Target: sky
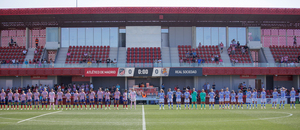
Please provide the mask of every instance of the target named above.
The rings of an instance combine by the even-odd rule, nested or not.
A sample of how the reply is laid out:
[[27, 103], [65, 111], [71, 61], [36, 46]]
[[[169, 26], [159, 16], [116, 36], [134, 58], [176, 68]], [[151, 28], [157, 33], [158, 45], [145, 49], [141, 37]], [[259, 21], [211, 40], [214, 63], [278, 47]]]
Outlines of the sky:
[[[300, 8], [300, 0], [78, 0], [78, 7], [258, 7], [279, 8]], [[35, 8], [56, 7], [76, 7], [76, 0], [0, 0], [0, 8]]]

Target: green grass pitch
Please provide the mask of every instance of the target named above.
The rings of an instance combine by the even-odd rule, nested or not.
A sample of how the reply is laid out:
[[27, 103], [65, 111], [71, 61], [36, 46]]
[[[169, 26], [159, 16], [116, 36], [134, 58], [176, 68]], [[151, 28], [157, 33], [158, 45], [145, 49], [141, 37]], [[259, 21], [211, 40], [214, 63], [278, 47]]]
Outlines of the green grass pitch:
[[[194, 110], [168, 110], [168, 106], [165, 104], [165, 110], [158, 110], [158, 105], [144, 105], [145, 120], [146, 130], [161, 130], [168, 129], [172, 130], [195, 129], [209, 129], [248, 130], [264, 129], [265, 130], [287, 130], [285, 129], [294, 130], [300, 130], [299, 120], [300, 122], [300, 104], [296, 105], [297, 109], [291, 109], [289, 104], [283, 109], [271, 109], [271, 105], [267, 105], [267, 109], [260, 109], [260, 104], [258, 109], [247, 110], [245, 104], [243, 109], [219, 110], [218, 105], [214, 105], [216, 109], [208, 109], [208, 104], [206, 110], [201, 110], [198, 104], [198, 110], [192, 109]], [[65, 130], [84, 129], [90, 130], [97, 129], [110, 130], [123, 129], [121, 130], [130, 129], [143, 130], [143, 124], [142, 105], [137, 105], [137, 110], [124, 110], [121, 105], [119, 110], [114, 110], [112, 106], [110, 110], [84, 110], [64, 110], [63, 111], [53, 110], [0, 110], [0, 130], [48, 130], [61, 129]], [[185, 108], [183, 104], [181, 108]]]

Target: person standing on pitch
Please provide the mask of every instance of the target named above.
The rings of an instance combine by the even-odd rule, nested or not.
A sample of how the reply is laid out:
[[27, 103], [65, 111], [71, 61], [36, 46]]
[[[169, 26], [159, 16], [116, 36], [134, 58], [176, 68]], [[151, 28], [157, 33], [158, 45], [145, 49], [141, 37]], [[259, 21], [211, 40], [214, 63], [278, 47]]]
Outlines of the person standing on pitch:
[[272, 94], [273, 98], [272, 109], [274, 108], [274, 104], [275, 104], [275, 108], [276, 110], [277, 103], [278, 93], [276, 88], [275, 88]]
[[164, 95], [165, 97], [163, 89], [161, 89], [161, 93], [159, 93], [159, 111], [161, 108], [162, 105], [164, 110]]
[[232, 90], [231, 93], [230, 97], [231, 95], [231, 99], [230, 103], [231, 101], [231, 106], [232, 108], [230, 109], [233, 109], [233, 104], [235, 104], [235, 110], [237, 105], [236, 100], [236, 94], [234, 90]]
[[241, 109], [243, 109], [243, 95], [242, 90], [239, 90], [238, 97], [238, 110], [240, 105], [241, 105]]
[[295, 104], [296, 91], [294, 89], [293, 87], [290, 93], [290, 109], [292, 109], [292, 104], [294, 104], [294, 109], [296, 109]]
[[195, 104], [195, 108], [197, 109], [197, 91], [196, 93], [195, 88], [193, 88], [193, 91], [191, 95], [192, 97], [192, 105], [191, 109], [193, 109], [193, 104]]
[[224, 93], [222, 88], [221, 91], [219, 93], [219, 109], [223, 108], [224, 110]]
[[178, 106], [180, 110], [181, 108], [181, 102], [182, 92], [181, 94], [180, 89], [177, 89], [176, 96], [176, 102], [177, 102], [176, 106], [177, 108], [175, 109], [178, 109]]
[[266, 93], [264, 88], [263, 87], [261, 94], [261, 109], [263, 109], [263, 103], [264, 105], [265, 110], [266, 108], [266, 103], [265, 105], [266, 101]]
[[[257, 108], [257, 91], [258, 90], [254, 89], [252, 95], [252, 101], [253, 105], [252, 103], [253, 110], [254, 108], [254, 104], [256, 104], [256, 110]], [[251, 106], [250, 107], [251, 109]]]
[[168, 106], [170, 110], [170, 103], [172, 106], [172, 110], [173, 108], [173, 91], [172, 93], [171, 89], [170, 87], [167, 94], [168, 98]]
[[213, 109], [216, 109], [214, 108], [215, 98], [216, 94], [212, 91], [214, 90], [212, 88], [211, 91], [209, 94], [209, 109], [211, 109], [211, 103], [213, 105]]
[[184, 94], [184, 98], [185, 108], [186, 110], [186, 105], [188, 105], [188, 110], [189, 108], [190, 98], [189, 100], [190, 96], [190, 92], [189, 94], [188, 90], [187, 88], [185, 93]]
[[205, 104], [206, 97], [206, 93], [205, 92], [203, 88], [202, 91], [200, 94], [201, 106], [201, 110], [203, 105], [204, 105], [204, 109], [206, 109]]
[[247, 90], [246, 97], [247, 110], [249, 105], [250, 105], [250, 108], [248, 109], [251, 109], [251, 98], [252, 94], [250, 88], [248, 88]]
[[230, 92], [228, 88], [227, 87], [225, 93], [224, 91], [225, 97], [225, 109], [227, 109], [226, 105], [228, 105], [228, 109], [230, 109], [229, 103], [230, 101]]
[[281, 107], [281, 103], [283, 105], [282, 109], [284, 109], [285, 100], [286, 90], [283, 86], [280, 90], [281, 91], [280, 95], [281, 97], [280, 101], [279, 110]]
[[131, 110], [132, 108], [132, 103], [134, 103], [134, 109], [136, 109], [136, 96], [137, 96], [135, 91], [133, 88], [131, 92], [130, 91], [131, 105]]

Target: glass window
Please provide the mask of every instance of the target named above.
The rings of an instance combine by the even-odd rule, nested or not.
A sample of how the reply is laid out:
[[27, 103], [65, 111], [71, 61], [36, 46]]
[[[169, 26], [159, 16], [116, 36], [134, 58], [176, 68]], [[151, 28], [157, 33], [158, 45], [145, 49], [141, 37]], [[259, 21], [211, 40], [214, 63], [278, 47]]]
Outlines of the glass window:
[[85, 42], [87, 46], [93, 46], [94, 45], [93, 42], [93, 28], [87, 28], [85, 29], [86, 31], [86, 37]]
[[102, 45], [105, 46], [109, 46], [109, 36], [110, 32], [109, 34], [109, 28], [102, 28]]
[[203, 45], [211, 45], [211, 27], [204, 27], [204, 41]]
[[78, 42], [77, 35], [77, 28], [70, 28], [70, 45], [75, 46], [77, 46], [77, 40]]
[[212, 34], [211, 32], [212, 45], [218, 45], [218, 27], [213, 27], [211, 28]]
[[196, 30], [196, 43], [198, 47], [198, 45], [200, 41], [203, 46], [203, 27], [197, 27]]
[[110, 28], [110, 34], [109, 39], [110, 37], [109, 41], [110, 43], [110, 47], [118, 47], [118, 28], [116, 27], [112, 27], [114, 28]]
[[237, 28], [237, 34], [238, 36], [236, 40], [240, 42], [240, 45], [245, 45], [246, 43], [246, 28]]
[[161, 33], [168, 33], [168, 29], [161, 29]]
[[126, 33], [126, 29], [119, 29], [119, 33]]
[[237, 28], [233, 27], [229, 27], [231, 28], [228, 28], [229, 36], [229, 41], [230, 43], [228, 44], [231, 44], [231, 42], [234, 38], [237, 42]]
[[224, 45], [225, 47], [226, 45], [226, 28], [224, 27], [219, 27], [219, 41], [218, 42], [220, 45], [221, 41]]
[[46, 41], [49, 42], [58, 42], [58, 27], [47, 27], [46, 30]]
[[70, 42], [69, 41], [70, 37], [69, 36], [69, 28], [62, 28], [61, 31], [61, 46], [64, 47], [69, 47]]
[[78, 46], [85, 46], [86, 45], [85, 42], [85, 34], [86, 36], [85, 32], [85, 28], [78, 28]]
[[101, 36], [102, 32], [101, 33], [102, 29], [100, 28], [94, 28], [94, 45], [97, 46], [101, 46], [102, 44], [101, 45], [102, 39], [101, 41], [102, 37], [101, 39], [102, 35]]
[[[249, 31], [248, 35], [249, 41], [261, 41], [261, 31], [260, 27], [249, 27]], [[274, 33], [272, 34], [277, 34], [278, 36], [278, 30], [276, 30], [272, 32]]]

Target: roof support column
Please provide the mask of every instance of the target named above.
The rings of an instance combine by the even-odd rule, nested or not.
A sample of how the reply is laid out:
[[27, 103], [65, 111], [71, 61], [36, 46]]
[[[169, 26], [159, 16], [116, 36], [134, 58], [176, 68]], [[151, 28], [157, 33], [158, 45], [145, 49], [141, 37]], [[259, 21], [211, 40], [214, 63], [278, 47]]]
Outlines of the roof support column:
[[197, 47], [196, 38], [196, 26], [192, 26], [192, 47], [195, 48]]
[[232, 85], [232, 75], [230, 75], [230, 90], [233, 90]]
[[194, 76], [194, 87], [196, 90], [200, 90], [198, 83], [198, 76]]
[[61, 44], [61, 27], [58, 27], [58, 43], [59, 47], [58, 47], [59, 49], [62, 45]]
[[[229, 47], [229, 29], [228, 26], [226, 26], [226, 48]], [[227, 49], [226, 50], [227, 50]]]
[[[128, 90], [128, 83], [127, 77], [123, 78], [125, 79], [125, 89]], [[128, 92], [130, 91], [126, 91]]]
[[28, 50], [29, 46], [29, 38], [30, 40], [29, 32], [29, 28], [27, 26], [25, 32], [25, 37], [26, 41], [25, 48], [27, 48]]

